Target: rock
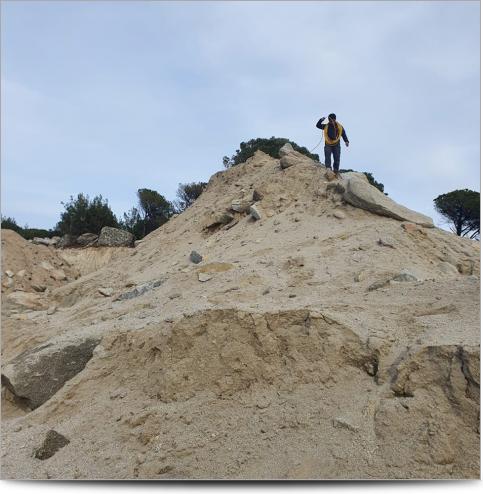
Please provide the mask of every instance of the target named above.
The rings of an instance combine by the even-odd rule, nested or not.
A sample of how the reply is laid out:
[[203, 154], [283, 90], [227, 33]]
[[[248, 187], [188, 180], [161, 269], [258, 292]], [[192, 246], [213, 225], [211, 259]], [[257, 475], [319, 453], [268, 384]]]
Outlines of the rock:
[[389, 280], [384, 280], [386, 281], [379, 281], [375, 282], [368, 287], [368, 291], [372, 291], [389, 286], [390, 282]]
[[51, 245], [53, 246], [57, 246], [59, 243], [61, 239], [61, 237], [57, 236], [53, 236], [51, 239]]
[[201, 262], [202, 262], [203, 258], [199, 253], [193, 250], [191, 252], [189, 257], [191, 262], [198, 264]]
[[459, 272], [457, 268], [453, 265], [448, 262], [444, 261], [439, 264], [438, 267], [441, 272], [445, 274], [455, 274], [453, 275], [459, 274]]
[[366, 271], [362, 270], [361, 271], [355, 274], [354, 279], [355, 282], [360, 282], [367, 278], [368, 274]]
[[67, 279], [67, 277], [65, 273], [62, 269], [55, 269], [50, 273], [50, 277], [57, 281], [63, 281]]
[[61, 238], [57, 243], [57, 247], [61, 248], [65, 248], [74, 247], [76, 244], [76, 236], [68, 234], [64, 234]]
[[392, 248], [394, 249], [395, 240], [391, 237], [382, 237], [378, 239], [377, 244], [381, 246]]
[[252, 199], [255, 202], [261, 201], [263, 199], [263, 195], [256, 189], [254, 189]]
[[25, 276], [26, 272], [26, 270], [24, 269], [21, 270], [16, 273], [16, 275], [17, 277], [22, 278]]
[[232, 201], [231, 208], [234, 211], [242, 213], [246, 213], [249, 212], [250, 206], [250, 202], [245, 200], [239, 199], [235, 199], [237, 200]]
[[109, 227], [103, 227], [100, 234], [97, 242], [99, 246], [124, 247], [134, 247], [134, 236], [129, 232], [117, 228]]
[[200, 282], [204, 282], [208, 281], [212, 279], [212, 276], [209, 274], [201, 272], [199, 272], [198, 275], [198, 279]]
[[76, 244], [80, 246], [86, 246], [95, 244], [98, 238], [98, 235], [91, 233], [85, 233], [79, 236], [78, 236], [76, 240]]
[[76, 337], [64, 338], [60, 337], [54, 338], [39, 346], [25, 351], [3, 366], [1, 380], [8, 390], [31, 409], [35, 409], [44, 403], [50, 398], [69, 380], [81, 371], [92, 357], [94, 349], [99, 344], [100, 338], [80, 335]]
[[249, 213], [250, 211], [250, 216], [256, 220], [260, 220], [261, 218], [261, 213], [259, 209], [256, 205], [252, 205], [250, 208]]
[[132, 290], [125, 292], [121, 294], [114, 299], [117, 301], [126, 300], [130, 299], [135, 298], [149, 291], [162, 285], [166, 281], [164, 278], [159, 280], [151, 281], [137, 286]]
[[401, 226], [406, 232], [411, 233], [421, 233], [425, 235], [427, 235], [426, 234], [422, 228], [422, 227], [413, 223], [410, 223], [406, 222], [401, 224]]
[[230, 214], [226, 212], [221, 212], [223, 213], [217, 213], [213, 214], [206, 224], [205, 228], [209, 229], [213, 229], [218, 227], [222, 225], [226, 225], [234, 220], [234, 217]]
[[416, 277], [408, 271], [407, 270], [403, 270], [403, 271], [392, 278], [394, 280], [392, 281], [403, 282], [411, 282], [418, 281], [417, 277]]
[[15, 284], [15, 282], [13, 278], [8, 277], [2, 282], [2, 286], [6, 288], [13, 288], [13, 287]]
[[43, 245], [48, 246], [52, 245], [52, 241], [51, 239], [46, 237], [46, 238], [35, 237], [32, 239], [32, 243], [38, 245]]
[[285, 169], [292, 166], [297, 164], [300, 163], [300, 159], [296, 154], [292, 153], [291, 154], [287, 154], [283, 156], [280, 160], [280, 165], [282, 169]]
[[5, 273], [7, 276], [7, 277], [11, 278], [15, 275], [14, 274], [12, 271], [8, 270], [6, 270]]
[[355, 426], [345, 419], [340, 417], [335, 417], [332, 421], [333, 426], [337, 428], [343, 428], [348, 430], [352, 432], [357, 432], [359, 428]]
[[98, 288], [98, 292], [102, 295], [106, 297], [108, 297], [112, 296], [114, 292], [113, 288], [109, 287], [106, 288], [102, 287], [100, 288]]
[[475, 262], [472, 260], [467, 259], [457, 263], [456, 267], [459, 273], [465, 275], [471, 275], [473, 274]]
[[6, 300], [10, 303], [17, 306], [28, 309], [37, 310], [44, 308], [44, 304], [40, 296], [36, 293], [32, 293], [20, 291], [16, 291], [7, 295]]
[[53, 265], [49, 262], [47, 261], [43, 261], [40, 263], [40, 267], [48, 271], [51, 271], [55, 269]]
[[70, 443], [69, 439], [64, 436], [51, 428], [47, 433], [45, 438], [41, 446], [34, 451], [34, 457], [41, 460], [45, 460], [53, 456], [56, 452]]
[[291, 144], [287, 142], [279, 149], [279, 155], [281, 158], [295, 152]]
[[345, 213], [339, 210], [336, 210], [333, 214], [334, 217], [341, 220], [346, 218]]
[[[325, 178], [330, 182], [336, 179], [337, 177], [337, 176], [333, 171], [332, 169], [328, 168], [327, 168], [325, 172]], [[345, 192], [345, 189], [344, 190]]]
[[430, 228], [434, 227], [432, 219], [398, 204], [378, 190], [378, 189], [370, 184], [364, 174], [353, 172], [344, 173], [343, 183], [344, 182], [345, 191], [343, 198], [346, 202], [354, 206], [368, 211], [372, 213], [393, 218], [402, 221], [408, 221], [426, 227]]
[[31, 287], [37, 292], [44, 292], [46, 290], [46, 286], [42, 284], [32, 284]]
[[46, 315], [53, 315], [57, 310], [57, 306], [55, 305], [53, 305], [48, 308], [46, 313], [48, 314]]

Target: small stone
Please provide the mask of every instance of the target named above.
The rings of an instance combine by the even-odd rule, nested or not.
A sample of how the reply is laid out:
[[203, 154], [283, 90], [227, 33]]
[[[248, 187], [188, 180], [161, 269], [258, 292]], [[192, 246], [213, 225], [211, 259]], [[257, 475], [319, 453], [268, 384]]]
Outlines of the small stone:
[[405, 270], [402, 271], [402, 272], [397, 275], [393, 277], [393, 280], [399, 282], [411, 282], [418, 281], [417, 277]]
[[70, 440], [61, 434], [54, 430], [49, 430], [41, 446], [34, 451], [34, 457], [41, 460], [45, 460], [51, 457], [60, 449], [64, 447], [70, 443]]
[[57, 306], [55, 305], [50, 306], [47, 310], [47, 315], [53, 315], [57, 310]]
[[333, 214], [334, 217], [341, 220], [346, 218], [346, 216], [342, 211], [336, 210]]
[[32, 288], [37, 292], [44, 292], [46, 290], [46, 286], [41, 284], [31, 284]]
[[191, 252], [189, 257], [191, 262], [198, 264], [202, 261], [203, 257], [197, 252], [193, 250]]
[[63, 281], [67, 279], [67, 277], [65, 273], [62, 269], [55, 269], [51, 271], [50, 277], [57, 281]]
[[471, 275], [473, 274], [475, 262], [472, 260], [467, 259], [457, 263], [456, 267], [460, 274], [465, 275]]
[[379, 281], [372, 284], [368, 287], [368, 291], [372, 291], [389, 286], [390, 282], [391, 281], [387, 280], [385, 281]]
[[102, 288], [98, 288], [98, 292], [102, 295], [106, 297], [111, 297], [114, 292], [113, 288], [107, 287], [109, 288], [105, 288], [101, 287]]
[[353, 425], [345, 419], [340, 417], [335, 417], [332, 421], [333, 426], [337, 428], [343, 428], [348, 430], [352, 432], [357, 432], [358, 428], [357, 427]]
[[394, 247], [395, 241], [390, 237], [382, 237], [377, 241], [378, 245], [391, 248], [396, 248]]
[[261, 213], [259, 209], [258, 209], [256, 205], [252, 205], [250, 208], [250, 216], [256, 220], [260, 220], [261, 218]]
[[6, 270], [5, 273], [9, 278], [11, 278], [15, 275], [14, 274], [12, 271], [8, 270]]
[[239, 199], [232, 201], [231, 205], [231, 209], [234, 211], [242, 213], [248, 213], [250, 208], [250, 202], [249, 202], [245, 200], [237, 200]]
[[201, 282], [206, 282], [212, 279], [212, 276], [206, 273], [200, 272], [202, 273], [198, 273], [198, 280]]
[[257, 202], [262, 200], [263, 199], [263, 195], [257, 190], [256, 189], [253, 191], [253, 195], [252, 198], [254, 202]]
[[337, 178], [336, 174], [331, 170], [333, 169], [327, 168], [325, 172], [325, 178], [330, 182], [336, 179]]
[[285, 154], [280, 160], [280, 165], [282, 169], [285, 169], [292, 166], [297, 164], [301, 161], [299, 157], [295, 154]]
[[24, 269], [21, 270], [16, 273], [16, 275], [17, 277], [22, 278], [25, 276], [26, 272], [26, 270]]

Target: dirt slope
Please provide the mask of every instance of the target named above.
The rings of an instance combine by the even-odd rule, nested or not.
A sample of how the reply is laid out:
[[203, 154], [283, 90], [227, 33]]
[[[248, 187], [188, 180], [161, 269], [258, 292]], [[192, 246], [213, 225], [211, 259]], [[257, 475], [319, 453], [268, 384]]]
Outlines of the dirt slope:
[[[10, 478], [471, 478], [479, 476], [479, 244], [435, 228], [428, 228], [374, 214], [345, 203], [337, 181], [329, 181], [323, 168], [301, 156], [295, 165], [281, 170], [279, 161], [259, 152], [246, 163], [214, 175], [205, 191], [192, 207], [145, 238], [132, 252], [112, 259], [106, 266], [52, 291], [51, 298], [61, 308], [52, 316], [40, 309], [19, 322], [5, 312], [3, 358], [25, 365], [21, 352], [68, 339], [96, 338], [100, 341], [86, 367], [34, 411], [19, 408], [19, 399], [6, 390], [10, 418], [3, 416], [3, 476]], [[71, 442], [44, 461], [32, 456], [50, 428], [64, 435]], [[235, 200], [237, 209], [255, 196], [258, 221], [245, 212], [228, 212]], [[204, 257], [199, 265], [189, 260], [192, 249]]]

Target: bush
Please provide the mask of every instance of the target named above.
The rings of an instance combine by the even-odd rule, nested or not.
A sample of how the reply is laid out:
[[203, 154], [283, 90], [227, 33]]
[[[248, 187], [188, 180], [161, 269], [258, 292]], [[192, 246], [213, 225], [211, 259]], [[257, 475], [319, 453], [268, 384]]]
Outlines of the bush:
[[207, 186], [207, 182], [194, 182], [190, 183], [182, 184], [180, 183], [176, 194], [178, 199], [174, 201], [177, 212], [181, 212], [192, 205], [195, 201], [202, 193]]
[[227, 155], [223, 157], [223, 165], [228, 168], [244, 162], [252, 156], [259, 150], [275, 158], [279, 158], [279, 150], [285, 143], [290, 143], [295, 150], [303, 154], [316, 161], [319, 161], [319, 154], [311, 154], [307, 148], [302, 147], [286, 138], [280, 138], [272, 137], [268, 139], [264, 138], [251, 139], [250, 141], [240, 143], [240, 147], [230, 159]]
[[86, 233], [90, 233], [99, 234], [101, 230], [104, 226], [119, 227], [118, 221], [109, 206], [107, 200], [103, 199], [101, 195], [97, 196], [90, 200], [88, 195], [80, 193], [75, 199], [71, 196], [67, 203], [60, 203], [64, 206], [65, 210], [61, 215], [61, 219], [55, 228], [62, 234], [70, 234], [76, 236]]
[[7, 229], [12, 230], [20, 234], [22, 234], [22, 228], [17, 224], [15, 219], [14, 218], [1, 216], [1, 228], [3, 229]]

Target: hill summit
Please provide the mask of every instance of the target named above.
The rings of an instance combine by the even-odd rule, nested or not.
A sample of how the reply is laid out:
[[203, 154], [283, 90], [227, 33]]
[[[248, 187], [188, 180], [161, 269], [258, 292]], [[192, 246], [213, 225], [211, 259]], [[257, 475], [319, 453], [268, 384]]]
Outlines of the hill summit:
[[[212, 176], [205, 191], [192, 206], [140, 241], [136, 247], [111, 257], [98, 268], [50, 289], [40, 307], [29, 311], [5, 298], [2, 309], [4, 330], [2, 382], [4, 386], [3, 478], [273, 479], [474, 478], [479, 476], [479, 243], [435, 228], [430, 218], [399, 205], [370, 185], [362, 173], [345, 173], [340, 179], [311, 159], [284, 145], [278, 160], [259, 151], [244, 163]], [[63, 260], [79, 270], [67, 248]], [[8, 269], [8, 251], [3, 264]]]

